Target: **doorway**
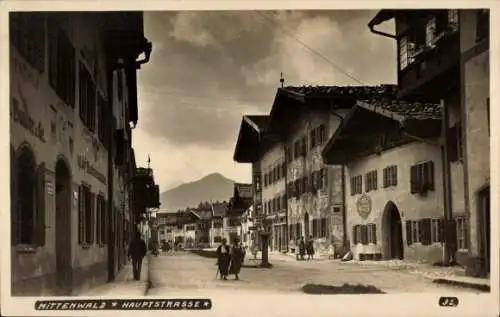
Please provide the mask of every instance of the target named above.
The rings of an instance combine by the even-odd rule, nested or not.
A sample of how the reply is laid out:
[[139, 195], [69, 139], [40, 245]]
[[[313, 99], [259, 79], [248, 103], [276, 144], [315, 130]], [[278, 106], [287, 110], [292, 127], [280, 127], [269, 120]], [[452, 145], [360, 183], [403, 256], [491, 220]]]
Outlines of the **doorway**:
[[383, 257], [385, 260], [396, 259], [404, 259], [404, 250], [402, 232], [402, 223], [399, 210], [396, 205], [392, 202], [388, 202], [384, 209], [382, 221], [383, 249]]
[[490, 271], [490, 187], [488, 186], [479, 192], [479, 197], [480, 231], [482, 233], [480, 242], [482, 259], [484, 262], [484, 275], [489, 275]]
[[309, 236], [309, 215], [307, 211], [304, 216], [304, 238], [307, 240]]
[[67, 164], [61, 158], [56, 162], [55, 175], [55, 191], [56, 213], [56, 282], [60, 295], [71, 295], [72, 285], [72, 269], [71, 246], [71, 174]]

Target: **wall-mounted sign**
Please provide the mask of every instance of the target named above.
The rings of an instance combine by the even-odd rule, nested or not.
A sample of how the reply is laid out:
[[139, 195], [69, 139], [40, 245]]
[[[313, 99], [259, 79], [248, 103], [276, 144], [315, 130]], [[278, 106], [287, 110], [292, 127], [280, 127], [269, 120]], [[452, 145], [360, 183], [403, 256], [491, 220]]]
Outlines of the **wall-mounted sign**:
[[24, 98], [22, 97], [23, 102], [23, 106], [26, 110], [20, 108], [18, 100], [14, 98], [12, 100], [12, 111], [11, 115], [14, 121], [19, 124], [39, 140], [44, 143], [46, 142], [45, 137], [45, 132], [41, 122], [40, 121], [36, 121], [31, 117], [27, 111]]
[[364, 194], [363, 195], [359, 197], [356, 204], [358, 213], [363, 219], [366, 219], [370, 213], [371, 212], [372, 204], [370, 197]]
[[78, 159], [77, 157], [79, 167], [86, 172], [91, 175], [102, 183], [105, 184], [107, 183], [106, 178], [106, 176], [101, 173], [97, 170], [95, 168], [90, 161], [86, 159], [83, 155], [78, 155]]

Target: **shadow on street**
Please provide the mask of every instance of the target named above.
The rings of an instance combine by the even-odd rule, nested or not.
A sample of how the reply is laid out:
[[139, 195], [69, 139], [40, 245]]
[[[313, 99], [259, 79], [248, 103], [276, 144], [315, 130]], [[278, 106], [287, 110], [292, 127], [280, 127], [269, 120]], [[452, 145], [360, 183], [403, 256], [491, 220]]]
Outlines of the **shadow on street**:
[[387, 294], [379, 289], [371, 285], [362, 285], [360, 284], [356, 285], [344, 283], [342, 286], [337, 286], [317, 284], [307, 284], [302, 287], [302, 291], [307, 294]]

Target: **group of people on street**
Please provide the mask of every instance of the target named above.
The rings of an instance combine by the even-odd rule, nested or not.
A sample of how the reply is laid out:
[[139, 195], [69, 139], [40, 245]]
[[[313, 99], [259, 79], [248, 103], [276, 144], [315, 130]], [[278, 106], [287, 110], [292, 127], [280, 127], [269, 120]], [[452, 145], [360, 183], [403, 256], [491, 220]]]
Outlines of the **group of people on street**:
[[235, 239], [234, 243], [232, 247], [227, 244], [227, 240], [223, 239], [221, 244], [217, 249], [217, 264], [218, 270], [216, 276], [220, 273], [220, 280], [227, 280], [228, 275], [233, 274], [235, 275], [235, 280], [239, 280], [239, 274], [244, 261], [245, 251], [239, 240], [240, 239]]
[[310, 235], [308, 240], [306, 242], [304, 237], [301, 237], [298, 243], [298, 247], [299, 251], [298, 253], [297, 260], [305, 260], [305, 256], [307, 253], [307, 260], [313, 260], [315, 251], [314, 248], [314, 241], [312, 235]]

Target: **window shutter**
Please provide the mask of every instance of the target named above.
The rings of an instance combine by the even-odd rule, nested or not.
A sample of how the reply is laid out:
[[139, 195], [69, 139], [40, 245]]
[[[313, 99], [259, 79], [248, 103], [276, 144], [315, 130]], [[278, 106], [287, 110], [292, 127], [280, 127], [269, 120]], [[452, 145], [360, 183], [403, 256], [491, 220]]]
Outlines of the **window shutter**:
[[45, 246], [45, 238], [46, 234], [45, 229], [46, 225], [45, 218], [45, 208], [46, 210], [45, 201], [45, 164], [43, 163], [38, 166], [36, 177], [37, 182], [36, 193], [37, 202], [36, 209], [36, 242], [35, 240], [37, 246]]
[[90, 196], [90, 209], [91, 215], [90, 232], [89, 243], [92, 244], [94, 243], [96, 227], [96, 195], [93, 193], [91, 193]]
[[434, 190], [434, 162], [432, 161], [430, 161], [426, 163], [426, 171], [427, 185], [427, 189], [430, 190]]
[[17, 169], [16, 168], [17, 165], [15, 159], [15, 152], [12, 146], [10, 148], [10, 189], [11, 211], [11, 245], [17, 245], [18, 227], [18, 211], [17, 213], [18, 206], [17, 202], [18, 198], [17, 191], [18, 178], [16, 174]]
[[353, 241], [353, 245], [357, 245], [358, 241], [357, 230], [358, 225], [354, 225], [356, 226], [353, 226], [353, 238], [352, 236]]
[[83, 185], [79, 185], [78, 200], [79, 204], [78, 213], [78, 241], [79, 245], [84, 243], [85, 217], [85, 200], [84, 189]]
[[420, 242], [424, 245], [430, 245], [431, 243], [431, 223], [430, 219], [421, 219], [419, 223], [420, 238]]
[[412, 238], [412, 224], [411, 220], [407, 220], [406, 223], [406, 235], [407, 245], [411, 245], [413, 243]]
[[327, 187], [328, 183], [328, 170], [325, 166], [323, 169], [322, 167], [323, 174], [322, 181], [323, 181], [322, 185], [325, 189]]
[[362, 225], [361, 228], [361, 241], [363, 245], [367, 245], [368, 243], [368, 229], [366, 225]]
[[354, 196], [355, 194], [355, 179], [356, 178], [352, 177], [350, 179], [350, 190], [351, 188], [350, 192], [351, 196]]
[[411, 194], [414, 194], [418, 192], [418, 184], [417, 179], [418, 173], [417, 166], [415, 165], [413, 166], [411, 166], [410, 179], [410, 185], [411, 191], [410, 189]]
[[371, 241], [372, 240], [374, 244], [377, 244], [377, 239], [376, 224], [372, 224], [372, 237]]

